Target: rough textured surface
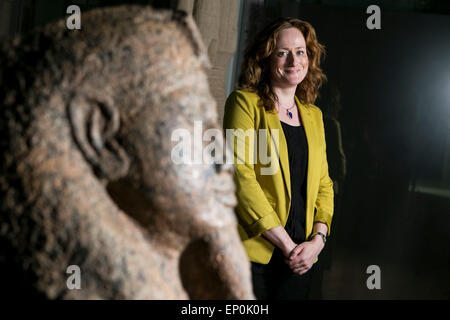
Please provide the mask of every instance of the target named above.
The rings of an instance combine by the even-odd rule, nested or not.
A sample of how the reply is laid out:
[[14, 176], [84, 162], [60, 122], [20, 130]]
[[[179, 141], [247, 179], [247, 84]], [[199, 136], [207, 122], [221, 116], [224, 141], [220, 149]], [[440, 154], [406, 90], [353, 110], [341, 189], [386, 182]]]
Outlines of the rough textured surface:
[[[82, 13], [82, 30], [68, 31], [63, 20], [4, 44], [0, 51], [0, 211], [0, 263], [3, 292], [11, 296], [38, 296], [46, 298], [124, 299], [247, 299], [252, 298], [249, 264], [238, 237], [233, 207], [236, 203], [230, 168], [216, 165], [175, 165], [170, 158], [172, 146], [171, 135], [175, 128], [186, 128], [193, 132], [194, 120], [203, 120], [203, 129], [218, 128], [215, 103], [210, 94], [205, 73], [208, 60], [192, 18], [166, 11], [155, 11], [148, 7], [125, 6]], [[78, 265], [81, 270], [81, 290], [68, 290], [66, 268], [70, 265]]]
[[[238, 27], [240, 0], [178, 0], [177, 7], [192, 14], [199, 29], [208, 52], [208, 56], [212, 66], [207, 72], [211, 93], [217, 102], [218, 112], [218, 122], [222, 124], [225, 103], [227, 96], [227, 74], [229, 71], [231, 59], [236, 50], [238, 37]], [[230, 85], [234, 87], [234, 82]]]

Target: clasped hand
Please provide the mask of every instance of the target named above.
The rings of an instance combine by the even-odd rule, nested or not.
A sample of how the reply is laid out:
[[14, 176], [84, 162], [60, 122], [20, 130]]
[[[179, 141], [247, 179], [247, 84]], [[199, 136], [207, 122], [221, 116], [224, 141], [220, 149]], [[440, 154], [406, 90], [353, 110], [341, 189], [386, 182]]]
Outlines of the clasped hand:
[[285, 261], [294, 273], [301, 275], [307, 272], [311, 267], [323, 248], [324, 244], [321, 239], [317, 237], [309, 241], [306, 241], [297, 245], [289, 254]]

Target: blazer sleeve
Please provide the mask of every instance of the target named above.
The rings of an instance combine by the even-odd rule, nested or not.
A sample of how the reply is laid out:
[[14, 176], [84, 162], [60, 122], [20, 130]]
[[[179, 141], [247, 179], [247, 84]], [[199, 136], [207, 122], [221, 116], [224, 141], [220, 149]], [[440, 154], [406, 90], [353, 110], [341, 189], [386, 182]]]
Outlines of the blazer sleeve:
[[333, 214], [334, 206], [334, 197], [333, 184], [332, 180], [329, 176], [327, 157], [326, 150], [326, 143], [324, 125], [323, 120], [322, 113], [319, 108], [316, 107], [316, 109], [320, 114], [319, 118], [320, 118], [319, 124], [321, 127], [321, 137], [322, 135], [324, 149], [322, 153], [321, 166], [321, 172], [318, 193], [315, 205], [317, 210], [314, 218], [314, 222], [321, 222], [327, 225], [328, 229], [327, 235], [330, 236], [331, 227], [331, 223]]
[[[254, 151], [253, 141], [253, 135], [256, 133], [254, 116], [255, 118], [256, 101], [251, 101], [242, 93], [235, 91], [227, 98], [224, 114], [224, 129], [231, 129], [234, 133], [234, 138], [227, 142], [233, 151], [234, 169], [234, 178], [236, 186], [236, 193], [238, 200], [238, 204], [236, 211], [240, 222], [250, 237], [257, 236], [266, 231], [281, 225], [280, 219], [268, 201], [256, 177], [252, 156]], [[245, 145], [245, 150], [238, 150], [240, 145]], [[245, 136], [243, 132], [251, 133], [253, 134]], [[228, 141], [230, 134], [226, 133]]]

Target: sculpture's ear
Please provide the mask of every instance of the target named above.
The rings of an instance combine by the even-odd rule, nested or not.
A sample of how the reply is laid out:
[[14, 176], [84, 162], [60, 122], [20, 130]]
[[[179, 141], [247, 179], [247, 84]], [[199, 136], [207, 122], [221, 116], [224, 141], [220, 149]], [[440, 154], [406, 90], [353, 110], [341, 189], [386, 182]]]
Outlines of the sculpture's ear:
[[128, 171], [130, 162], [128, 156], [117, 140], [117, 134], [119, 130], [120, 122], [120, 116], [118, 111], [111, 102], [98, 100], [80, 96], [75, 96], [70, 102], [68, 106], [68, 114], [74, 139], [85, 158], [92, 166], [96, 175], [100, 178], [106, 178], [109, 182], [118, 179], [126, 175]]

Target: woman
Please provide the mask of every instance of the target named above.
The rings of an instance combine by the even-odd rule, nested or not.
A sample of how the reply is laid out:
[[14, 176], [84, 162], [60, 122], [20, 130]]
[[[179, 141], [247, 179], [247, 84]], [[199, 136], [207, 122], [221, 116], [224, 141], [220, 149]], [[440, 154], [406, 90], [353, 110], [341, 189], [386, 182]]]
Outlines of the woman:
[[[245, 145], [246, 149], [252, 149], [251, 140], [242, 135], [236, 134], [233, 149], [235, 164], [235, 179], [238, 201], [236, 210], [239, 223], [238, 228], [245, 249], [252, 264], [252, 277], [255, 296], [259, 299], [307, 299], [311, 280], [311, 268], [325, 244], [326, 236], [330, 234], [330, 227], [333, 211], [333, 185], [328, 173], [323, 122], [321, 110], [313, 105], [324, 76], [320, 67], [320, 60], [324, 50], [317, 40], [314, 29], [309, 23], [294, 18], [282, 18], [268, 26], [257, 35], [254, 42], [246, 51], [237, 90], [228, 97], [225, 108], [224, 128], [247, 133], [253, 131], [259, 140], [266, 136], [269, 151], [277, 153], [280, 166], [269, 175], [260, 170], [265, 166], [260, 155], [254, 162], [240, 155], [239, 145]], [[254, 146], [262, 145], [257, 142]]]

